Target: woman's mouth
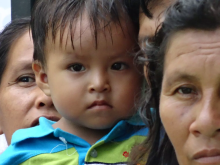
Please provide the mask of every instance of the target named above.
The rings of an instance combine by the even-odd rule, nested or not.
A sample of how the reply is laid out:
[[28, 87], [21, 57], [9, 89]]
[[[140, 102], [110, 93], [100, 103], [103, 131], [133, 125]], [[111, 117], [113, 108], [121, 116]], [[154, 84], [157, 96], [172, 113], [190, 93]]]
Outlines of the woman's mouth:
[[193, 157], [194, 160], [199, 163], [204, 164], [216, 164], [216, 163], [220, 164], [220, 150], [218, 149], [207, 149], [196, 153]]

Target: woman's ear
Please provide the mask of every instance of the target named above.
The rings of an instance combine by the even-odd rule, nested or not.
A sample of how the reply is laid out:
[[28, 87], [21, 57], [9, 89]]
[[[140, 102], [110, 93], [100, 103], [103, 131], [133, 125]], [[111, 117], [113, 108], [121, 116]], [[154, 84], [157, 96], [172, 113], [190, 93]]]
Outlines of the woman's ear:
[[34, 61], [32, 64], [32, 68], [35, 74], [35, 76], [36, 82], [39, 88], [48, 96], [50, 96], [51, 95], [50, 90], [48, 83], [47, 75], [42, 65], [39, 61]]

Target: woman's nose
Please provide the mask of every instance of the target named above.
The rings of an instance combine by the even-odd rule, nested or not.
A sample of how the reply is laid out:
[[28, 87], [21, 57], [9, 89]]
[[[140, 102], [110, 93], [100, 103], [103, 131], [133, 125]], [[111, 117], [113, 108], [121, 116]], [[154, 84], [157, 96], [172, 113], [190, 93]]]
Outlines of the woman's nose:
[[195, 105], [196, 110], [194, 122], [191, 124], [190, 128], [190, 132], [191, 132], [196, 136], [200, 136], [213, 137], [218, 135], [220, 131], [220, 98], [216, 95], [212, 93], [207, 97], [205, 97], [199, 101], [197, 105]]
[[44, 94], [42, 90], [37, 87], [36, 91], [37, 90], [39, 90], [36, 95], [37, 95], [36, 98], [35, 103], [35, 107], [38, 109], [51, 109], [52, 106], [53, 108], [53, 103], [51, 98]]
[[98, 73], [91, 75], [91, 77], [89, 81], [89, 84], [88, 89], [90, 93], [95, 92], [101, 93], [103, 92], [107, 92], [111, 90], [110, 84], [108, 80], [108, 75], [104, 73]]

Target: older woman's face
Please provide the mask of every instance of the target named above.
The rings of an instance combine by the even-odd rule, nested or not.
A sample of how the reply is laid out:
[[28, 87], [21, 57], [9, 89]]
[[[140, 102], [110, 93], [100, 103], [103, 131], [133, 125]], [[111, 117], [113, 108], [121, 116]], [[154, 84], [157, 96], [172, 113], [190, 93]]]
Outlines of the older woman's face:
[[12, 135], [17, 129], [26, 128], [34, 126], [38, 124], [38, 117], [44, 116], [52, 120], [59, 120], [60, 116], [54, 107], [50, 98], [48, 97], [36, 86], [34, 74], [32, 70], [33, 48], [33, 44], [28, 32], [20, 38], [13, 43], [9, 52], [7, 65], [3, 75], [1, 84], [0, 85], [0, 134], [5, 133], [7, 141], [10, 145]]
[[188, 30], [176, 33], [171, 39], [165, 56], [164, 75], [162, 86], [160, 105], [160, 114], [162, 122], [169, 137], [174, 147], [180, 165], [220, 165], [220, 36], [220, 29], [213, 31], [200, 31]]

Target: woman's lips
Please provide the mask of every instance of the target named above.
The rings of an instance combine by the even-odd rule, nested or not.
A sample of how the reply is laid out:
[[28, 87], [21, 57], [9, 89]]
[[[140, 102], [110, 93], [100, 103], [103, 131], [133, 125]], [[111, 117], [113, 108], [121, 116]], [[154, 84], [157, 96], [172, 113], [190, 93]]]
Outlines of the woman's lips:
[[199, 163], [204, 164], [214, 164], [219, 163], [220, 165], [220, 150], [218, 149], [207, 149], [196, 153], [193, 157], [194, 160]]
[[195, 160], [198, 162], [202, 164], [211, 164], [209, 165], [213, 164], [211, 165], [218, 163], [219, 165], [220, 161], [220, 156], [214, 156], [210, 157], [203, 157]]

